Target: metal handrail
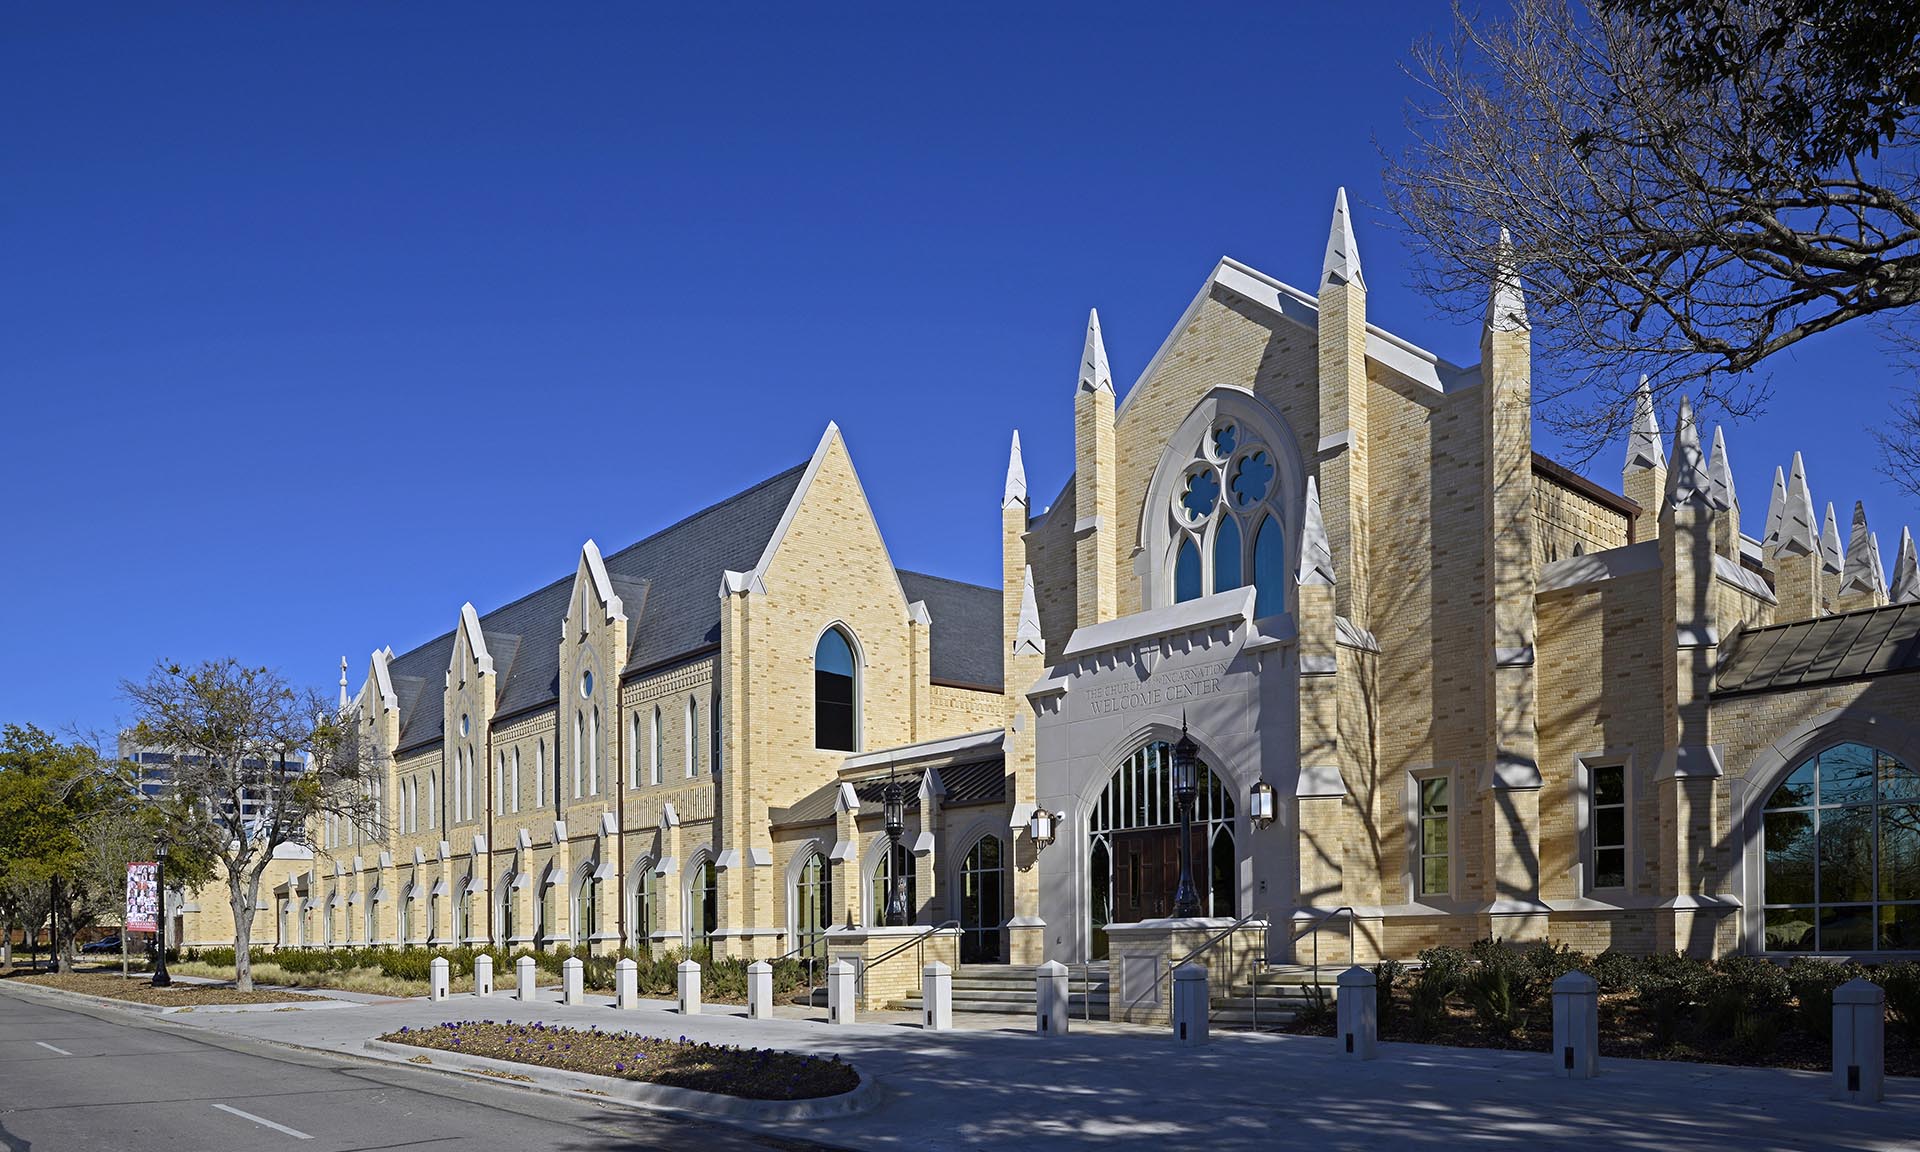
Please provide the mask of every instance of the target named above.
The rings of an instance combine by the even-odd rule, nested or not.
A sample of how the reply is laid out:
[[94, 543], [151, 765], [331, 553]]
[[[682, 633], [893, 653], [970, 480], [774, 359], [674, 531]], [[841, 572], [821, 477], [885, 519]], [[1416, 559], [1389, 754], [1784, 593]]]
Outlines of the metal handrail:
[[797, 958], [806, 965], [808, 987], [806, 1000], [810, 1006], [813, 996], [819, 985], [816, 979], [816, 967], [825, 957], [814, 955], [800, 955], [804, 951], [819, 941], [823, 946], [828, 933], [824, 931], [807, 933], [795, 947], [769, 960], [770, 965], [789, 958]]
[[1319, 932], [1326, 921], [1335, 916], [1346, 914], [1347, 940], [1349, 951], [1348, 966], [1352, 967], [1355, 962], [1354, 919], [1356, 915], [1354, 908], [1348, 905], [1316, 914], [1309, 926], [1293, 934], [1294, 944], [1307, 933], [1313, 933], [1313, 973], [1315, 986], [1320, 987]]
[[[1167, 1002], [1171, 1006], [1172, 984], [1172, 976], [1175, 969], [1190, 962], [1211, 949], [1249, 923], [1259, 918], [1259, 913], [1249, 913], [1215, 933], [1178, 960], [1169, 958], [1165, 974]], [[1257, 1012], [1257, 984], [1255, 990], [1256, 1014]], [[1263, 956], [1257, 959], [1265, 960]]]
[[915, 936], [902, 942], [869, 962], [861, 964], [856, 977], [856, 995], [864, 998], [866, 976], [869, 971], [909, 948], [918, 946], [921, 950], [920, 954], [924, 967], [924, 944], [931, 935], [949, 928], [959, 929], [961, 925], [957, 919], [952, 919], [936, 925], [926, 927]]

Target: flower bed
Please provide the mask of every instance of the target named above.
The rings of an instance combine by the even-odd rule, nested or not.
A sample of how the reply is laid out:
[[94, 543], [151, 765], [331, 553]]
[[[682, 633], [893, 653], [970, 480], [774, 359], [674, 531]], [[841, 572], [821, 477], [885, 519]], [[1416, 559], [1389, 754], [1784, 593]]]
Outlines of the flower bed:
[[684, 1038], [669, 1040], [628, 1033], [551, 1026], [544, 1023], [482, 1020], [450, 1022], [422, 1029], [404, 1028], [379, 1038], [394, 1043], [757, 1100], [805, 1100], [838, 1095], [855, 1089], [859, 1074], [836, 1057], [822, 1058], [768, 1049], [751, 1049], [699, 1043]]
[[116, 973], [83, 972], [66, 974], [45, 974], [15, 977], [20, 982], [105, 998], [169, 1007], [316, 1001], [324, 998], [274, 990], [243, 992], [228, 986], [180, 983], [164, 988], [152, 988], [149, 975], [122, 977]]
[[[1375, 967], [1379, 1034], [1381, 1040], [1547, 1052], [1551, 1045], [1551, 981], [1576, 968], [1593, 976], [1599, 986], [1600, 1051], [1603, 1056], [1688, 1061], [1826, 1071], [1830, 1069], [1832, 993], [1840, 983], [1862, 976], [1880, 983], [1887, 992], [1886, 1073], [1895, 1076], [1920, 1076], [1920, 964], [1891, 964], [1875, 969], [1808, 958], [1783, 966], [1756, 956], [1731, 956], [1709, 963], [1674, 954], [1638, 956], [1609, 952], [1594, 957], [1549, 944], [1523, 949], [1483, 939], [1469, 951], [1438, 947], [1421, 952], [1417, 970], [1387, 961]], [[1323, 1007], [1301, 1013], [1286, 1030], [1302, 1034], [1333, 1035], [1331, 1000]]]

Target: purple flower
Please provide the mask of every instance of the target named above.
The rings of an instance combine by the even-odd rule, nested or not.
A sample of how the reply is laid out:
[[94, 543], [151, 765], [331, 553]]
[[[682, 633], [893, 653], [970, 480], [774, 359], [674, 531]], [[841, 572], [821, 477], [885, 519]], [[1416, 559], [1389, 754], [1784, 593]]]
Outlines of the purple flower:
[[622, 1072], [625, 1070], [623, 1064], [619, 1063], [615, 1063], [613, 1067], [616, 1072]]

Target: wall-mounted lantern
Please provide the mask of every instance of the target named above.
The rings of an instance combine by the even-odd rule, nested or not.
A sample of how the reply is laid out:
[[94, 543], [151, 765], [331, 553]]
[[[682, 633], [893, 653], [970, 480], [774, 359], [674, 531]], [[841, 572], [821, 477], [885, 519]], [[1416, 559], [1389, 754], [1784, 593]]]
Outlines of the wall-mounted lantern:
[[1277, 795], [1275, 789], [1264, 780], [1256, 780], [1251, 787], [1249, 798], [1249, 817], [1257, 828], [1264, 829], [1270, 826], [1277, 818]]

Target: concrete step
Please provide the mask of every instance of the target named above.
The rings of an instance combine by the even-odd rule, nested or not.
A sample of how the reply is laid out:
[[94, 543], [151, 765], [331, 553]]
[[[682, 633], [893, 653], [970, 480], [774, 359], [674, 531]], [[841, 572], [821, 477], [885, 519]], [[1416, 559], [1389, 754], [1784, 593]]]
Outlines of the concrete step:
[[1294, 1012], [1282, 1009], [1270, 1011], [1263, 1005], [1256, 1017], [1250, 1008], [1215, 1007], [1210, 1011], [1209, 1020], [1212, 1027], [1239, 1029], [1251, 1029], [1257, 1026], [1263, 1029], [1291, 1023], [1295, 1016]]
[[[953, 1011], [984, 1014], [1032, 1016], [1037, 1008], [1034, 1001], [1030, 998], [1023, 1002], [1013, 1000], [953, 1002]], [[1105, 1020], [1108, 1014], [1108, 1002], [1105, 996], [1094, 996], [1090, 1003], [1082, 997], [1076, 996], [1071, 999], [1070, 1014], [1073, 1019], [1080, 1019], [1089, 1014], [1095, 1020]], [[889, 1006], [898, 1010], [918, 1012], [925, 1011], [922, 997], [914, 996], [893, 1003]]]

